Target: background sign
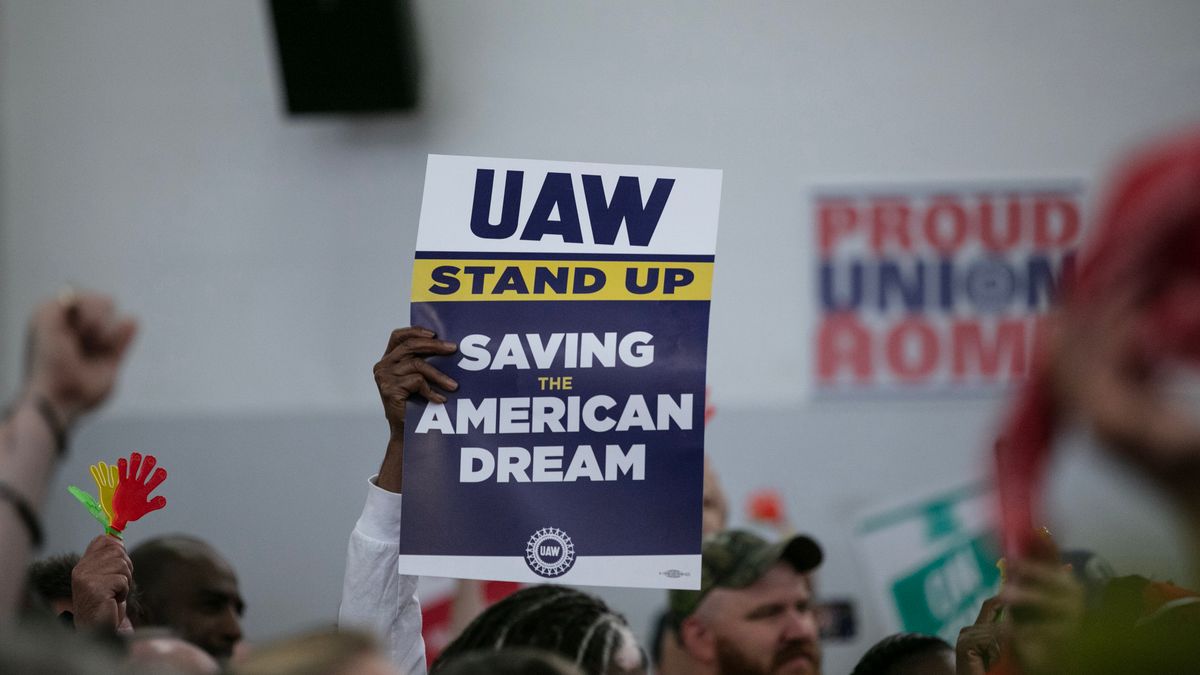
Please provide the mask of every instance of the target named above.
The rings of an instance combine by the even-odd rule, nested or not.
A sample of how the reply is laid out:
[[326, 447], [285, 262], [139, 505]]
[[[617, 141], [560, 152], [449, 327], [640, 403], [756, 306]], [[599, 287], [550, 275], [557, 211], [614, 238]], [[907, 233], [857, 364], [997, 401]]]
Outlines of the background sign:
[[974, 622], [983, 601], [998, 591], [999, 581], [997, 536], [988, 516], [996, 501], [991, 490], [981, 483], [953, 490], [931, 494], [923, 498], [876, 510], [861, 518], [855, 531], [864, 564], [881, 604], [888, 632], [903, 631], [937, 635], [954, 645], [959, 629]]
[[699, 567], [707, 331], [721, 175], [718, 171], [438, 156], [429, 157], [413, 280], [412, 322], [460, 344], [457, 355], [429, 360], [461, 385], [445, 404], [410, 403], [407, 411], [400, 569], [404, 573], [516, 581], [682, 588], [699, 587]]
[[816, 285], [820, 315], [813, 346], [818, 394], [923, 393], [994, 389], [1025, 376], [1043, 315], [1063, 282], [1071, 277], [1082, 232], [1080, 188], [1075, 184], [1051, 183], [998, 184], [982, 183], [947, 186], [842, 187], [818, 189], [814, 200], [817, 261]]

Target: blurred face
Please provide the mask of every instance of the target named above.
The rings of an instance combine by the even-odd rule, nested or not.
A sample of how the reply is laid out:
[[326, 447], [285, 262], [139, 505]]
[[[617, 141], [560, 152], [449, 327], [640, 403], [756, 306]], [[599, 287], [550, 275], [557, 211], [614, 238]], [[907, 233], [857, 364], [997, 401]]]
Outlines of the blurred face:
[[244, 605], [233, 570], [225, 561], [213, 555], [197, 555], [177, 564], [172, 574], [172, 581], [162, 594], [162, 603], [157, 603], [162, 614], [159, 620], [174, 630], [184, 639], [194, 644], [218, 659], [227, 660], [232, 654], [234, 646], [242, 637], [240, 620], [244, 610]]
[[719, 672], [726, 675], [773, 675], [778, 674], [819, 675], [821, 660], [817, 620], [814, 614], [808, 581], [788, 564], [776, 563], [761, 579], [745, 589], [713, 589], [696, 614], [708, 627]]
[[702, 513], [702, 535], [707, 536], [723, 530], [727, 521], [728, 510], [727, 503], [716, 473], [706, 456], [704, 464], [703, 502]]
[[128, 662], [154, 672], [161, 670], [183, 673], [191, 675], [208, 675], [217, 673], [221, 670], [213, 657], [189, 642], [173, 637], [153, 637], [132, 640], [129, 644]]

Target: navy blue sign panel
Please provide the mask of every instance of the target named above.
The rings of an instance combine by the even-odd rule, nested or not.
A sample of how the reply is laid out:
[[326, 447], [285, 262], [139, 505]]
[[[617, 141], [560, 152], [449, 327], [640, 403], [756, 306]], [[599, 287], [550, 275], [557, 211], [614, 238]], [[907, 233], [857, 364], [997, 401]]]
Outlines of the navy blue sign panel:
[[[525, 371], [509, 368], [471, 372], [458, 367], [462, 354], [429, 360], [461, 384], [444, 407], [455, 417], [458, 399], [557, 397], [562, 400], [575, 397], [583, 401], [605, 394], [618, 403], [605, 413], [617, 421], [629, 396], [643, 396], [657, 426], [659, 394], [687, 400], [690, 430], [666, 420], [666, 430], [591, 431], [581, 422], [579, 431], [545, 431], [541, 433], [482, 433], [481, 425], [465, 428], [465, 434], [446, 434], [438, 430], [412, 435], [406, 446], [403, 554], [423, 555], [523, 556], [526, 541], [534, 531], [551, 524], [571, 534], [578, 555], [694, 554], [700, 526], [695, 507], [701, 498], [706, 332], [694, 327], [707, 325], [708, 302], [604, 303], [603, 310], [587, 302], [538, 302], [537, 311], [554, 319], [554, 331], [565, 333], [626, 335], [640, 330], [653, 335], [654, 362], [642, 367], [566, 368], [562, 349], [549, 369]], [[565, 471], [579, 445], [590, 446], [602, 471], [606, 466], [606, 446], [617, 445], [625, 452], [636, 444], [645, 446], [641, 478], [626, 470], [601, 482], [582, 475], [569, 482], [551, 478], [536, 483], [531, 471], [499, 482], [497, 472], [476, 483], [460, 483], [461, 447], [478, 447], [493, 453], [500, 447], [521, 447], [532, 452], [534, 446], [562, 447], [562, 467]], [[424, 303], [413, 308], [413, 322], [434, 329], [443, 339], [456, 340], [471, 334], [487, 334], [496, 345], [504, 334], [523, 335], [530, 330], [527, 316], [514, 313], [509, 303]], [[537, 376], [571, 377], [571, 390], [540, 390]], [[407, 428], [415, 430], [426, 413], [424, 400], [408, 404]]]

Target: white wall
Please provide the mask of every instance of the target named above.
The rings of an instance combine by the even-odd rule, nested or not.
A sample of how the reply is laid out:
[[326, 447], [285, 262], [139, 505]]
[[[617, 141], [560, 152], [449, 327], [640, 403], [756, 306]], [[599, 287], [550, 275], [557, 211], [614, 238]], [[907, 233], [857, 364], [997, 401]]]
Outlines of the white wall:
[[[389, 327], [404, 321], [424, 157], [429, 152], [721, 167], [726, 174], [712, 330], [712, 384], [726, 405], [796, 405], [803, 400], [810, 362], [806, 350], [812, 294], [806, 190], [812, 183], [846, 176], [900, 181], [916, 177], [1093, 176], [1130, 141], [1199, 112], [1200, 43], [1193, 39], [1200, 11], [1195, 2], [1024, 2], [984, 8], [960, 3], [680, 3], [428, 2], [417, 6], [425, 73], [422, 112], [401, 118], [292, 120], [282, 115], [264, 6], [256, 2], [9, 0], [3, 4], [0, 117], [3, 242], [4, 334], [13, 335], [33, 301], [69, 280], [113, 291], [148, 321], [115, 412], [354, 410], [374, 403], [367, 371]], [[12, 341], [2, 350], [5, 373], [11, 373], [19, 350]]]
[[[794, 472], [790, 507], [844, 557], [852, 554], [837, 516], [844, 508], [975, 473], [997, 400], [808, 404], [814, 288], [807, 192], [813, 184], [845, 179], [873, 180], [1075, 177], [1093, 185], [1122, 148], [1200, 114], [1200, 4], [1193, 1], [929, 2], [417, 2], [424, 72], [421, 112], [400, 117], [291, 119], [282, 114], [265, 7], [245, 0], [0, 0], [0, 337], [0, 383], [10, 389], [16, 377], [21, 328], [31, 305], [67, 281], [110, 291], [144, 321], [134, 360], [98, 434], [106, 447], [76, 450], [106, 456], [172, 420], [212, 427], [266, 420], [284, 429], [297, 418], [369, 419], [378, 405], [369, 371], [392, 327], [406, 323], [410, 264], [426, 152], [722, 168], [725, 174], [711, 332], [710, 380], [720, 409], [713, 450], [735, 496]], [[250, 626], [259, 635], [329, 618], [328, 602], [292, 603], [280, 592], [261, 597]], [[1109, 502], [1087, 502], [1102, 469], [1084, 462], [1062, 479], [1060, 507], [1077, 532], [1103, 536], [1080, 516]], [[228, 544], [248, 579], [270, 577], [272, 557], [240, 534]], [[218, 483], [224, 469], [195, 454], [175, 456], [176, 475]], [[288, 460], [287, 442], [243, 449], [259, 467]], [[169, 524], [205, 532], [211, 517], [200, 503]], [[243, 529], [270, 532], [275, 521], [266, 511], [248, 516]], [[825, 580], [834, 591], [854, 592], [854, 575], [848, 570]], [[309, 574], [340, 572], [336, 545]], [[375, 462], [378, 447], [355, 448], [354, 471]], [[52, 511], [51, 524], [68, 533], [74, 512]], [[354, 513], [360, 495], [350, 490], [339, 508]]]

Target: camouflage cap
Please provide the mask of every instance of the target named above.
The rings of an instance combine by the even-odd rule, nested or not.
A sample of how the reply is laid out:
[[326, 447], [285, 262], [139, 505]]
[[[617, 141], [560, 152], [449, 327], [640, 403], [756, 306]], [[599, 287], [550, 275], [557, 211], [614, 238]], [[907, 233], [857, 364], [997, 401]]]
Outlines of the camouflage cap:
[[702, 546], [702, 574], [700, 591], [671, 590], [669, 595], [670, 617], [676, 626], [696, 609], [705, 596], [715, 587], [738, 589], [752, 585], [776, 563], [781, 561], [790, 563], [797, 572], [806, 573], [818, 567], [823, 559], [823, 553], [816, 541], [806, 535], [798, 535], [772, 544], [749, 530], [725, 530], [706, 538]]

